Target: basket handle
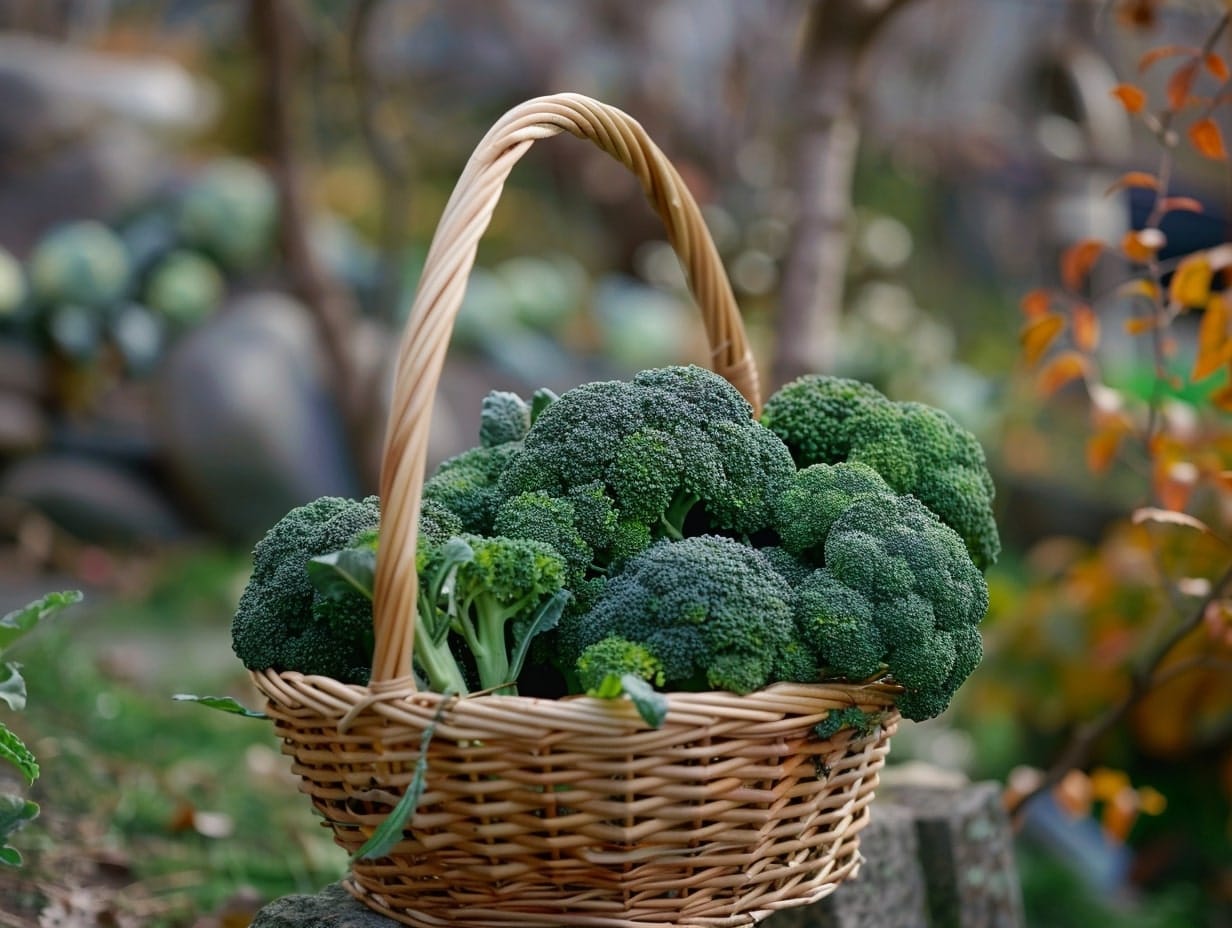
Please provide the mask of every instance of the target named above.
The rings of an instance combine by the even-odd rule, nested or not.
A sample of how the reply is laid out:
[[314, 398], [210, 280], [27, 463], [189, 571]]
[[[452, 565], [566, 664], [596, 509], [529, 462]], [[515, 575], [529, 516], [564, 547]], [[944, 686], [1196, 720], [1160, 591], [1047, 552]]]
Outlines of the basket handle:
[[669, 241], [684, 265], [691, 291], [700, 308], [711, 350], [711, 365], [759, 409], [760, 395], [756, 368], [736, 302], [714, 244], [694, 200], [680, 176], [638, 122], [620, 110], [579, 94], [559, 94], [533, 99], [510, 110], [492, 127], [471, 156], [444, 210], [426, 258], [416, 295], [400, 345], [381, 467], [382, 527], [374, 594], [375, 642], [372, 682], [405, 684], [410, 675], [417, 593], [416, 534], [425, 470], [432, 403], [456, 315], [462, 302], [480, 237], [485, 232], [510, 170], [534, 141], [567, 132], [593, 142], [634, 172], [665, 225]]

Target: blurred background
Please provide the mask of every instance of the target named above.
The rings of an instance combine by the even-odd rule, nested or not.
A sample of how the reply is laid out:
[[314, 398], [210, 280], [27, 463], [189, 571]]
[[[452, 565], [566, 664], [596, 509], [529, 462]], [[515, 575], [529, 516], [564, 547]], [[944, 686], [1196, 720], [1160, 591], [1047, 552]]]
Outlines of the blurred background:
[[[1069, 387], [1045, 398], [1019, 355], [1023, 294], [1059, 284], [1058, 260], [1082, 239], [1116, 241], [1152, 223], [1153, 192], [1135, 184], [1107, 192], [1127, 171], [1161, 172], [1161, 132], [1112, 93], [1128, 81], [1155, 97], [1174, 90], [1165, 63], [1140, 72], [1141, 55], [1159, 47], [1228, 49], [1225, 3], [1050, 0], [666, 0], [648, 5], [609, 0], [341, 0], [337, 2], [166, 0], [0, 0], [0, 614], [52, 589], [83, 588], [88, 600], [21, 645], [31, 702], [8, 723], [39, 755], [41, 817], [17, 837], [27, 866], [0, 872], [0, 924], [241, 926], [265, 900], [337, 880], [346, 862], [299, 796], [268, 726], [170, 701], [177, 691], [254, 698], [228, 637], [252, 542], [289, 508], [319, 496], [375, 492], [392, 354], [436, 220], [471, 149], [506, 108], [558, 89], [591, 94], [636, 116], [679, 168], [706, 212], [771, 389], [808, 370], [838, 373], [946, 409], [984, 441], [996, 481], [1005, 555], [993, 571], [984, 663], [942, 719], [904, 727], [891, 762], [921, 761], [976, 779], [1029, 784], [1082, 724], [1117, 706], [1177, 597], [1157, 574], [1198, 580], [1224, 571], [1229, 549], [1130, 524], [1129, 514], [1161, 492], [1134, 454], [1093, 462], [1089, 394]], [[432, 460], [476, 444], [480, 400], [491, 388], [529, 393], [707, 357], [679, 267], [634, 179], [593, 148], [566, 137], [536, 146], [515, 170], [480, 250], [435, 406]], [[1079, 765], [1090, 772], [1021, 815], [1017, 853], [1030, 925], [1232, 926], [1232, 634], [1219, 614], [1187, 637], [1191, 663], [1101, 731]], [[1232, 420], [1219, 401], [1228, 374], [1158, 392], [1152, 347], [1107, 315], [1100, 344], [1102, 387], [1146, 404], [1173, 437], [1201, 435], [1208, 469], [1232, 475]], [[1166, 217], [1164, 261], [1229, 241], [1229, 164], [1180, 146], [1167, 157], [1168, 191], [1197, 205]], [[1226, 534], [1232, 521], [1231, 481], [1178, 505]], [[1208, 114], [1228, 133], [1226, 75], [1208, 61]], [[1096, 264], [1089, 288], [1112, 293], [1129, 275], [1117, 261]], [[1198, 324], [1187, 317], [1173, 327], [1178, 358], [1192, 357]]]

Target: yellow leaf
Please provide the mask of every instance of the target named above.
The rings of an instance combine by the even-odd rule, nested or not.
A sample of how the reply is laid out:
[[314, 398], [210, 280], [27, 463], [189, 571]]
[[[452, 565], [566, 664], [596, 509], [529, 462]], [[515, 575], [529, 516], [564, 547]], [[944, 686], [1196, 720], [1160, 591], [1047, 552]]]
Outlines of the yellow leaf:
[[1142, 297], [1152, 302], [1156, 301], [1159, 296], [1159, 288], [1153, 281], [1143, 278], [1136, 278], [1121, 285], [1117, 290], [1117, 295], [1125, 297]]
[[1068, 351], [1057, 355], [1040, 371], [1037, 381], [1037, 386], [1043, 395], [1048, 396], [1070, 381], [1085, 377], [1089, 369], [1089, 361], [1078, 352]]
[[1125, 428], [1112, 426], [1102, 429], [1091, 435], [1086, 444], [1086, 456], [1088, 468], [1092, 473], [1099, 474], [1105, 473], [1114, 461], [1125, 433]]
[[1029, 319], [1033, 319], [1045, 315], [1049, 310], [1051, 303], [1051, 298], [1048, 292], [1042, 289], [1034, 289], [1025, 294], [1020, 301], [1020, 307], [1025, 316]]
[[1090, 772], [1091, 791], [1094, 799], [1098, 801], [1107, 801], [1131, 785], [1129, 777], [1125, 772], [1105, 767], [1098, 767]]
[[1205, 306], [1209, 296], [1212, 277], [1212, 267], [1208, 258], [1203, 252], [1185, 258], [1177, 268], [1172, 277], [1169, 290], [1169, 297], [1172, 302], [1185, 306]]
[[1229, 311], [1226, 301], [1218, 294], [1212, 294], [1199, 326], [1197, 344], [1197, 352], [1190, 380], [1197, 381], [1202, 380], [1219, 370], [1232, 356], [1232, 345], [1229, 341], [1228, 334]]
[[1074, 343], [1079, 350], [1088, 353], [1093, 353], [1098, 346], [1100, 334], [1100, 321], [1090, 306], [1084, 304], [1076, 307], [1073, 311], [1071, 324]]
[[1138, 789], [1140, 810], [1145, 814], [1153, 816], [1160, 815], [1166, 809], [1167, 803], [1166, 797], [1156, 789], [1148, 786]]
[[1020, 340], [1022, 344], [1026, 361], [1029, 366], [1033, 366], [1037, 363], [1064, 328], [1065, 319], [1057, 313], [1048, 313], [1028, 321], [1020, 332]]
[[1216, 160], [1224, 160], [1228, 157], [1219, 127], [1212, 118], [1208, 117], [1198, 121], [1191, 125], [1188, 131], [1188, 136], [1195, 149], [1205, 157]]
[[1140, 335], [1155, 329], [1158, 325], [1157, 319], [1153, 316], [1141, 316], [1128, 319], [1125, 323], [1125, 331], [1131, 335]]
[[1073, 244], [1064, 251], [1061, 258], [1061, 273], [1063, 282], [1068, 289], [1076, 291], [1082, 286], [1105, 246], [1103, 242], [1095, 239], [1086, 239]]

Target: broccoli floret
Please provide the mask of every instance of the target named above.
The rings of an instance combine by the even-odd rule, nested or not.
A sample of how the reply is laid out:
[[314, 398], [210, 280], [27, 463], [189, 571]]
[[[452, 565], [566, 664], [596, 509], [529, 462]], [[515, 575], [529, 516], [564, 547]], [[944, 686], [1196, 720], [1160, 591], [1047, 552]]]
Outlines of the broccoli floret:
[[438, 501], [431, 499], [423, 499], [418, 526], [420, 537], [438, 543], [442, 543], [455, 535], [461, 534], [464, 530], [460, 518]]
[[884, 722], [885, 713], [881, 711], [867, 712], [855, 707], [850, 707], [838, 710], [831, 710], [825, 719], [814, 727], [814, 735], [821, 739], [828, 739], [844, 728], [853, 728], [858, 735], [869, 735]]
[[662, 663], [645, 646], [618, 636], [611, 636], [587, 647], [577, 659], [576, 666], [579, 683], [584, 691], [593, 694], [606, 690], [605, 684], [610, 677], [620, 678], [629, 673], [656, 686], [664, 685], [664, 671]]
[[585, 648], [613, 635], [645, 646], [662, 663], [666, 687], [682, 690], [714, 688], [746, 693], [772, 683], [777, 657], [794, 637], [790, 588], [759, 551], [731, 539], [717, 536], [696, 536], [677, 542], [662, 540], [629, 560], [609, 582], [589, 613], [563, 621], [560, 639], [565, 659], [572, 663]]
[[583, 581], [594, 560], [594, 550], [579, 533], [577, 508], [571, 500], [552, 496], [542, 492], [526, 492], [506, 501], [497, 512], [493, 528], [497, 535], [517, 539], [525, 539], [552, 546], [567, 566], [567, 584], [572, 588]]
[[995, 562], [1001, 548], [992, 512], [994, 489], [982, 448], [974, 437], [945, 413], [919, 403], [893, 403], [868, 384], [833, 377], [807, 376], [785, 386], [767, 401], [761, 421], [782, 438], [801, 469], [817, 464], [864, 463], [876, 470], [896, 493], [916, 496], [962, 537], [976, 566], [983, 569]]
[[808, 563], [779, 546], [767, 546], [759, 549], [763, 555], [770, 562], [772, 567], [786, 580], [789, 586], [794, 589], [806, 580], [816, 570], [816, 565]]
[[894, 492], [877, 471], [865, 464], [841, 463], [833, 465], [814, 464], [797, 472], [787, 490], [776, 500], [774, 508], [774, 526], [782, 540], [784, 550], [798, 556], [818, 556], [833, 523], [855, 500], [872, 495], [893, 496]]
[[481, 409], [480, 440], [481, 446], [487, 448], [522, 440], [530, 426], [532, 408], [515, 393], [502, 391], [492, 391], [483, 400]]
[[824, 544], [825, 570], [832, 580], [863, 597], [872, 605], [872, 619], [882, 644], [882, 660], [896, 681], [906, 687], [908, 698], [898, 704], [906, 717], [919, 720], [942, 712], [956, 688], [978, 663], [981, 654], [977, 627], [988, 607], [988, 588], [958, 535], [912, 496], [882, 496], [861, 497], [835, 520]]
[[[376, 497], [358, 501], [326, 497], [292, 510], [277, 523], [253, 549], [253, 573], [241, 597], [232, 625], [232, 647], [245, 666], [253, 670], [273, 669], [328, 674], [346, 682], [365, 683], [371, 658], [371, 605], [361, 594], [329, 604], [315, 591], [306, 568], [312, 558], [345, 548], [357, 534], [374, 527], [380, 519]], [[368, 628], [365, 636], [362, 622], [356, 619], [366, 611]]]
[[553, 547], [533, 540], [465, 535], [451, 539], [443, 545], [425, 544], [419, 557], [420, 601], [414, 653], [431, 686], [438, 691], [468, 691], [460, 665], [450, 648], [449, 633], [454, 633], [464, 642], [475, 665], [480, 688], [512, 693], [519, 666], [511, 657], [524, 640], [540, 632], [547, 623], [541, 621], [560, 593], [565, 579], [565, 564]]
[[457, 515], [465, 531], [480, 534], [490, 534], [496, 510], [502, 498], [497, 489], [497, 482], [503, 472], [519, 455], [522, 445], [518, 442], [510, 442], [490, 447], [478, 447], [470, 449], [442, 463], [423, 487], [423, 499], [435, 502]]
[[[525, 492], [541, 491], [560, 498], [581, 487], [602, 485], [619, 521], [641, 523], [649, 539], [678, 538], [708, 530], [750, 535], [769, 526], [771, 503], [786, 487], [795, 469], [789, 452], [775, 436], [752, 419], [749, 403], [723, 378], [698, 366], [644, 370], [631, 382], [611, 381], [590, 383], [566, 392], [539, 415], [525, 438], [523, 451], [500, 476], [500, 492], [506, 500]], [[620, 543], [610, 542], [624, 556], [630, 556], [632, 534], [623, 529]], [[601, 569], [610, 565], [603, 546], [592, 541]], [[694, 526], [686, 532], [686, 519]]]
[[873, 606], [865, 596], [836, 580], [825, 568], [816, 571], [797, 589], [795, 615], [800, 638], [814, 653], [819, 666], [825, 668], [824, 675], [858, 681], [871, 677], [880, 669], [884, 647], [874, 616]]

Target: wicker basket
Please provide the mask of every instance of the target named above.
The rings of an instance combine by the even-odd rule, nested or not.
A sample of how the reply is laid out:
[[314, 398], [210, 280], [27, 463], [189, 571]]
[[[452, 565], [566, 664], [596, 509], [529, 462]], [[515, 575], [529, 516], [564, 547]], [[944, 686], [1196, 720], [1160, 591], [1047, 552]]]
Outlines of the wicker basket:
[[[824, 898], [859, 867], [858, 840], [898, 716], [892, 710], [896, 689], [887, 685], [776, 685], [745, 697], [721, 692], [671, 694], [665, 726], [650, 730], [626, 701], [573, 697], [558, 701], [506, 696], [470, 696], [441, 708], [441, 695], [415, 690], [410, 671], [416, 596], [415, 539], [433, 394], [476, 248], [511, 168], [533, 142], [565, 131], [592, 141], [638, 175], [685, 267], [712, 346], [713, 366], [758, 407], [760, 389], [738, 311], [709, 234], [683, 181], [637, 122], [615, 108], [567, 93], [533, 100], [508, 112], [483, 139], [461, 176], [437, 229], [400, 351], [382, 470], [382, 538], [375, 597], [376, 644], [372, 683], [366, 688], [296, 673], [253, 673], [304, 790], [331, 827], [337, 843], [353, 853], [385, 819], [410, 781], [425, 726], [440, 717], [429, 751], [427, 789], [399, 844], [382, 860], [355, 863], [348, 888], [368, 906], [412, 926], [491, 928], [561, 925], [611, 928], [750, 925], [776, 910]], [[831, 709], [889, 709], [884, 727], [864, 737], [847, 730], [823, 742], [811, 734]]]

